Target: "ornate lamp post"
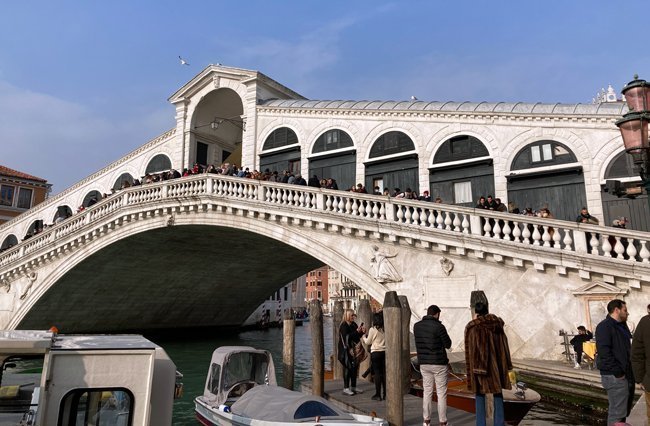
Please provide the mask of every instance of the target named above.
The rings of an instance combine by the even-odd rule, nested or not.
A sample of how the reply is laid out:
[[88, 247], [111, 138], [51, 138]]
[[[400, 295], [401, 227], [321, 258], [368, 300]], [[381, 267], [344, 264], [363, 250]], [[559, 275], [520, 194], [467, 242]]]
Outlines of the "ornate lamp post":
[[619, 128], [623, 139], [626, 152], [632, 156], [635, 167], [639, 172], [650, 204], [650, 143], [648, 139], [648, 125], [650, 121], [650, 83], [640, 79], [635, 75], [633, 80], [626, 85], [622, 90], [630, 111], [615, 123]]

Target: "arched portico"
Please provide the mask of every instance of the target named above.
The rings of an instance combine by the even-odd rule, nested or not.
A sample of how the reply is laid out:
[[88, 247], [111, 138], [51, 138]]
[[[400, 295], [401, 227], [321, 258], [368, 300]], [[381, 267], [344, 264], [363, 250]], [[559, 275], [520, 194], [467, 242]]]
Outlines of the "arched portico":
[[189, 151], [189, 165], [197, 163], [203, 166], [214, 164], [219, 165], [226, 161], [241, 166], [241, 148], [245, 126], [243, 102], [239, 94], [233, 89], [222, 87], [208, 93], [200, 100], [190, 120], [191, 125]]

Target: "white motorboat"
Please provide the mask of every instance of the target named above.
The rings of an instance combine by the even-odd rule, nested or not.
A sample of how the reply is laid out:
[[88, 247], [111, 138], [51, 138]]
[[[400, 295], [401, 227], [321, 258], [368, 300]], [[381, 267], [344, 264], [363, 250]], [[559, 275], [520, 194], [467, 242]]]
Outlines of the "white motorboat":
[[126, 426], [130, 425], [155, 426], [172, 425], [173, 398], [182, 394], [182, 384], [178, 383], [180, 375], [163, 349], [139, 335], [58, 335], [52, 332], [18, 330], [14, 331], [0, 331], [0, 424], [32, 426], [67, 425]]
[[195, 398], [195, 412], [200, 423], [207, 426], [221, 425], [244, 426], [277, 426], [298, 423], [305, 426], [388, 426], [387, 421], [375, 417], [346, 413], [323, 398], [290, 390], [277, 386], [272, 356], [268, 351], [240, 346], [219, 347], [213, 353], [203, 395]]

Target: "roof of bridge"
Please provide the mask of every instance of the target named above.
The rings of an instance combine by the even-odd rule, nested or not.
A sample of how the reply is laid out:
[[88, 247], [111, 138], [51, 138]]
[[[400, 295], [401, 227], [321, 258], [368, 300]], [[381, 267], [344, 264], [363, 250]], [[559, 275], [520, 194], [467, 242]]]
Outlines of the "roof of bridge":
[[368, 110], [387, 110], [415, 112], [419, 111], [428, 112], [458, 112], [481, 113], [532, 114], [565, 115], [621, 115], [627, 111], [627, 105], [621, 102], [613, 103], [587, 104], [568, 104], [556, 103], [552, 104], [538, 103], [481, 102], [397, 101], [310, 100], [270, 100], [261, 105], [271, 107], [313, 109]]
[[41, 182], [47, 182], [47, 180], [42, 178], [37, 177], [23, 172], [18, 171], [2, 165], [0, 165], [0, 176], [4, 176], [29, 180]]

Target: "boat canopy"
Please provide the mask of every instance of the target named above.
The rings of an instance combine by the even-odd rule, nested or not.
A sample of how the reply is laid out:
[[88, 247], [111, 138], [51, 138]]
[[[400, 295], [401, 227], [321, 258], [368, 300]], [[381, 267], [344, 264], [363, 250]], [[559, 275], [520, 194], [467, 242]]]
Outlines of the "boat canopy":
[[266, 422], [293, 423], [303, 422], [307, 419], [319, 417], [323, 419], [355, 421], [352, 416], [331, 405], [328, 401], [321, 397], [299, 393], [275, 386], [258, 386], [249, 390], [231, 406], [232, 414], [253, 419], [262, 419]]
[[214, 407], [225, 403], [230, 393], [241, 385], [245, 386], [241, 392], [245, 392], [249, 387], [267, 384], [276, 385], [275, 369], [271, 354], [265, 350], [259, 350], [245, 346], [224, 346], [216, 349], [213, 353], [210, 368], [203, 395]]

